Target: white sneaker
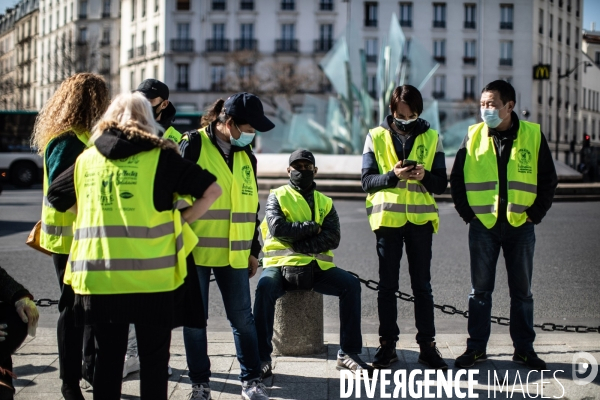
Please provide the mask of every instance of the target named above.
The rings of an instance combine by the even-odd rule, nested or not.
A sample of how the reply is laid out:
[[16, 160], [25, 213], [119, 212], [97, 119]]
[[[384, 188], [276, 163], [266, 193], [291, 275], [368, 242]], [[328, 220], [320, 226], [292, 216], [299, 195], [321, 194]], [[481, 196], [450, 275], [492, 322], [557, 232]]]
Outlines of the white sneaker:
[[171, 369], [170, 365], [168, 365], [168, 376], [171, 376], [173, 374], [172, 367]]
[[254, 380], [250, 382], [242, 382], [242, 392], [241, 394], [243, 399], [248, 400], [267, 400], [269, 399], [266, 388], [264, 384], [258, 380]]
[[128, 374], [136, 372], [140, 370], [139, 356], [135, 355], [126, 355], [123, 371], [123, 380]]
[[203, 384], [196, 384], [192, 385], [192, 391], [189, 396], [187, 400], [211, 400], [211, 391], [210, 387], [206, 386]]

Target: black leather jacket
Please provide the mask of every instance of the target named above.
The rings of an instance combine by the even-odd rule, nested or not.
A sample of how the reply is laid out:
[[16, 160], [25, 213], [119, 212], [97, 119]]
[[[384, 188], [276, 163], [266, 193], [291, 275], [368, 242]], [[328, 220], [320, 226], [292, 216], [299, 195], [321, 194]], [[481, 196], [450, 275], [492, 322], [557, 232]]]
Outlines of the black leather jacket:
[[[320, 253], [338, 248], [340, 238], [340, 227], [339, 218], [333, 204], [330, 211], [324, 220], [321, 226], [321, 233], [318, 233], [320, 227], [314, 220], [302, 222], [288, 222], [282, 210], [277, 198], [274, 194], [269, 194], [265, 208], [265, 215], [271, 235], [284, 242], [288, 243], [296, 253]], [[316, 185], [314, 182], [310, 189], [303, 191], [290, 182], [289, 185], [301, 194], [308, 204], [314, 214], [314, 192]]]

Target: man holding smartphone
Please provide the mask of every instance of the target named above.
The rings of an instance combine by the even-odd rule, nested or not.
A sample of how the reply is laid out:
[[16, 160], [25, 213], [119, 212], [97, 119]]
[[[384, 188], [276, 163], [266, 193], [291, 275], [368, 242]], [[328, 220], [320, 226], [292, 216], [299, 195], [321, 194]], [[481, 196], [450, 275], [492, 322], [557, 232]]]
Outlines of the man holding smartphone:
[[450, 179], [453, 199], [457, 211], [469, 226], [469, 242], [472, 291], [469, 296], [468, 325], [469, 336], [465, 353], [457, 358], [455, 364], [459, 368], [466, 368], [487, 359], [486, 350], [491, 328], [492, 293], [494, 288], [497, 262], [501, 248], [505, 258], [511, 302], [510, 307], [510, 333], [514, 348], [513, 361], [537, 370], [547, 369], [545, 362], [538, 357], [533, 348], [535, 333], [533, 327], [533, 302], [531, 287], [535, 240], [534, 225], [539, 224], [551, 206], [557, 182], [557, 176], [549, 147], [539, 125], [519, 120], [514, 110], [516, 99], [514, 88], [506, 81], [498, 80], [490, 83], [483, 88], [480, 101], [482, 122], [471, 126], [456, 156]]

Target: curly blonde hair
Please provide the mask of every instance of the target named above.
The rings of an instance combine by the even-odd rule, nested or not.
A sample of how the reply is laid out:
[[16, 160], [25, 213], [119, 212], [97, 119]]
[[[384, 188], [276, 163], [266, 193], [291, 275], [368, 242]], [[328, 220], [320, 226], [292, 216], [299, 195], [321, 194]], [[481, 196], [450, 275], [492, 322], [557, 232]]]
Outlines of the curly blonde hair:
[[110, 100], [108, 87], [102, 76], [91, 73], [78, 73], [66, 79], [44, 106], [37, 116], [31, 140], [32, 147], [37, 148], [39, 155], [43, 154], [48, 143], [56, 137], [69, 131], [78, 133], [89, 132], [108, 107]]

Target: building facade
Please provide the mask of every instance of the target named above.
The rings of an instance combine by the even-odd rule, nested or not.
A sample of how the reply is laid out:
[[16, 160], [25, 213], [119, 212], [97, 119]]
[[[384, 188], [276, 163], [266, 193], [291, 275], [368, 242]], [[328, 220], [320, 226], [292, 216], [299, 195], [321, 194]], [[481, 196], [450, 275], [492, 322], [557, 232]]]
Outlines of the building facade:
[[16, 108], [20, 110], [36, 110], [37, 70], [37, 52], [39, 5], [39, 0], [23, 0], [16, 6], [16, 20], [14, 32], [16, 45], [15, 52], [16, 62], [17, 66], [16, 71]]
[[590, 143], [595, 146], [600, 146], [600, 32], [597, 31], [593, 30], [584, 30], [583, 35], [582, 48], [583, 58], [586, 63], [583, 68], [582, 81], [583, 90], [582, 95], [581, 114], [583, 133], [590, 136]]
[[112, 95], [118, 94], [120, 90], [119, 68], [120, 10], [119, 0], [90, 1], [84, 0], [39, 0], [39, 8], [38, 75], [39, 87], [37, 99], [37, 108], [40, 109], [64, 79], [77, 72], [94, 72], [104, 76], [109, 86]]
[[14, 30], [17, 12], [15, 8], [8, 8], [4, 14], [0, 15], [0, 109], [7, 110], [12, 110], [16, 109], [17, 98], [16, 81], [16, 74], [15, 39]]

